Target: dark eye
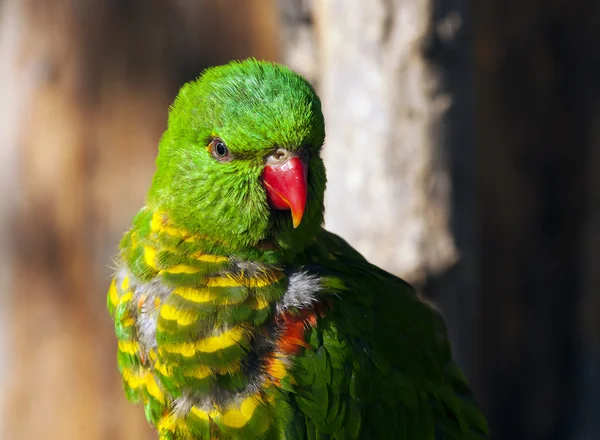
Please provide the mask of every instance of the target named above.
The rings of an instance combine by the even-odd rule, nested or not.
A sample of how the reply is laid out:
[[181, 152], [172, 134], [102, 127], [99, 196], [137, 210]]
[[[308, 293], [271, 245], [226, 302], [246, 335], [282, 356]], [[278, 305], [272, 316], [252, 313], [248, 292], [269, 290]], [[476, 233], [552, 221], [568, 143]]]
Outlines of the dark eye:
[[231, 155], [229, 150], [225, 143], [220, 138], [216, 138], [211, 141], [211, 152], [213, 156], [216, 159], [223, 162], [229, 161], [231, 159]]

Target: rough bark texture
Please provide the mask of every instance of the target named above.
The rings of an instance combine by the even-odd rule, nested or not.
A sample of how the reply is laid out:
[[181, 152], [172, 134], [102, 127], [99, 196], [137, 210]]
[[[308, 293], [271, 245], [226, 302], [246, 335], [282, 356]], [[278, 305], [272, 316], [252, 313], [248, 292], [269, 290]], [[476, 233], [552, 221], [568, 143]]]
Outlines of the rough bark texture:
[[273, 60], [278, 50], [275, 29], [276, 16], [270, 1], [166, 2], [161, 0], [53, 2], [4, 0], [0, 14], [0, 90], [2, 98], [0, 125], [0, 183], [2, 187], [0, 227], [0, 268], [2, 328], [0, 343], [3, 411], [0, 438], [17, 440], [42, 439], [78, 440], [155, 438], [144, 420], [143, 410], [125, 401], [116, 367], [116, 343], [105, 305], [112, 256], [134, 213], [140, 208], [152, 174], [158, 139], [166, 124], [166, 110], [181, 82], [197, 76], [205, 66], [252, 55]]
[[318, 61], [318, 51], [314, 27], [313, 13], [310, 0], [278, 0], [279, 10], [280, 35], [281, 43], [281, 61], [294, 70], [305, 76], [313, 85], [318, 86], [318, 81], [320, 77], [321, 71]]
[[319, 88], [323, 101], [327, 124], [327, 137], [324, 153], [329, 179], [326, 201], [326, 227], [343, 236], [371, 261], [418, 284], [425, 284], [424, 291], [446, 314], [458, 358], [473, 379], [475, 375], [474, 363], [476, 299], [474, 158], [471, 45], [467, 4], [460, 1], [433, 2], [418, 0], [355, 1], [323, 0], [315, 4], [318, 41]]
[[320, 53], [321, 91], [327, 122], [327, 142], [324, 155], [329, 168], [329, 183], [327, 195], [327, 226], [349, 239], [368, 257], [391, 271], [422, 280], [428, 272], [444, 270], [455, 262], [456, 251], [449, 227], [448, 208], [450, 197], [449, 171], [446, 163], [435, 154], [439, 139], [441, 118], [450, 105], [450, 97], [441, 92], [438, 74], [427, 62], [424, 51], [424, 40], [432, 32], [431, 3], [417, 0], [375, 1], [370, 2], [358, 1], [325, 0], [316, 4]]

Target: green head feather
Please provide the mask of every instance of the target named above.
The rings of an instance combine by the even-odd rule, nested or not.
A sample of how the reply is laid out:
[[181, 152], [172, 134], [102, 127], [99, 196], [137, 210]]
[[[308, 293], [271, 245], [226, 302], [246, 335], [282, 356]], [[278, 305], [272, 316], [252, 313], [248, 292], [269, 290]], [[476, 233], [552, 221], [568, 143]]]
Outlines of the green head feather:
[[[324, 122], [319, 98], [306, 80], [284, 66], [250, 59], [208, 69], [198, 79], [183, 86], [170, 110], [167, 129], [160, 142], [157, 169], [148, 197], [149, 207], [167, 211], [173, 221], [190, 232], [208, 237], [210, 242], [233, 255], [263, 255], [256, 247], [263, 239], [276, 244], [280, 254], [295, 254], [320, 231], [323, 220], [323, 199], [325, 187], [325, 169], [319, 153], [325, 137]], [[297, 229], [293, 228], [289, 211], [274, 211], [269, 208], [261, 179], [266, 157], [279, 148], [308, 153], [308, 198], [303, 220]], [[212, 154], [209, 147], [214, 138], [222, 139], [229, 150], [231, 160], [221, 161]]]

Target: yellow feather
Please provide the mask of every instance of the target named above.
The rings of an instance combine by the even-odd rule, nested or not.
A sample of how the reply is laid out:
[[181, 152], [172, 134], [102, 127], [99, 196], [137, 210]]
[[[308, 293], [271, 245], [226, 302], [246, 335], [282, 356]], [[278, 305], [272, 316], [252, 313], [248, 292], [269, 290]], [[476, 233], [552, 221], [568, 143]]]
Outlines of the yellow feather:
[[129, 288], [129, 277], [127, 276], [125, 276], [121, 284], [121, 290], [123, 291], [127, 291]]
[[268, 367], [268, 373], [273, 377], [277, 379], [283, 379], [287, 374], [287, 369], [282, 359], [278, 358], [273, 358], [270, 363]]
[[253, 396], [248, 396], [241, 404], [239, 409], [233, 409], [229, 410], [222, 415], [222, 420], [223, 424], [229, 427], [234, 428], [240, 428], [247, 424], [252, 417], [254, 412], [257, 407], [259, 402], [257, 398]]
[[133, 231], [131, 234], [130, 238], [131, 240], [131, 249], [135, 249], [137, 246], [138, 240], [137, 235], [137, 231]]
[[207, 287], [232, 287], [245, 286], [253, 288], [258, 288], [270, 285], [280, 280], [283, 276], [283, 272], [274, 272], [272, 273], [265, 273], [255, 277], [249, 278], [243, 277], [235, 277], [230, 275], [218, 277], [210, 278], [207, 281]]
[[118, 304], [119, 300], [117, 291], [116, 286], [116, 280], [113, 278], [109, 288], [109, 298], [112, 305], [116, 307]]
[[262, 276], [255, 277], [248, 279], [248, 286], [254, 288], [258, 288], [267, 286], [275, 283], [279, 281], [284, 277], [284, 273], [280, 271], [276, 271], [278, 272], [267, 273], [260, 275]]
[[172, 293], [183, 298], [196, 303], [204, 303], [213, 301], [217, 299], [216, 296], [207, 289], [196, 289], [188, 287], [177, 287]]
[[183, 237], [187, 235], [185, 231], [171, 226], [171, 225], [163, 221], [164, 213], [158, 212], [158, 211], [153, 214], [151, 222], [151, 231], [156, 232], [161, 232], [170, 235], [178, 237]]
[[164, 404], [164, 394], [158, 385], [154, 376], [152, 373], [148, 373], [146, 380], [146, 388], [149, 394], [161, 403]]
[[176, 265], [161, 271], [161, 273], [178, 274], [184, 273], [187, 274], [191, 274], [196, 273], [200, 271], [200, 269], [192, 266], [184, 265]]
[[119, 300], [119, 304], [124, 304], [132, 300], [132, 292], [130, 291], [122, 295]]
[[205, 411], [204, 411], [199, 408], [195, 406], [192, 406], [191, 410], [189, 411], [199, 418], [208, 421], [209, 419], [209, 414]]
[[139, 347], [136, 341], [118, 341], [118, 350], [124, 353], [131, 355], [135, 355], [138, 351]]
[[165, 319], [172, 321], [176, 321], [178, 326], [187, 326], [193, 324], [197, 319], [197, 315], [194, 313], [190, 313], [190, 311], [184, 311], [180, 310], [169, 304], [164, 304], [160, 309], [160, 316]]
[[150, 267], [154, 269], [157, 269], [156, 263], [156, 259], [157, 251], [153, 247], [146, 245], [144, 247], [144, 260], [146, 264]]
[[189, 377], [191, 377], [199, 379], [203, 379], [207, 377], [211, 374], [211, 369], [205, 366], [201, 365], [197, 366], [194, 367], [194, 368], [187, 370], [187, 368], [184, 372], [184, 376]]
[[129, 368], [125, 368], [122, 373], [122, 376], [124, 380], [130, 388], [136, 389], [146, 385], [147, 375], [146, 373], [138, 369], [135, 371]]
[[186, 357], [192, 357], [196, 352], [211, 353], [230, 347], [239, 343], [245, 336], [245, 332], [242, 328], [238, 326], [224, 332], [218, 335], [209, 337], [193, 342], [189, 342], [177, 344], [164, 344], [158, 349], [174, 354], [180, 354]]
[[196, 342], [196, 351], [212, 353], [237, 344], [244, 338], [245, 332], [242, 328], [238, 326], [224, 332], [216, 336], [209, 337]]
[[121, 325], [124, 327], [127, 327], [135, 325], [135, 321], [134, 319], [130, 317], [127, 317], [121, 321]]
[[218, 263], [225, 262], [229, 260], [227, 257], [211, 255], [207, 254], [197, 254], [195, 257], [196, 260], [204, 262], [213, 263]]
[[261, 310], [266, 308], [270, 306], [270, 303], [262, 298], [258, 297], [256, 299], [255, 297], [255, 302], [253, 305], [253, 309], [256, 310]]
[[[157, 425], [157, 430], [161, 433], [165, 432], [165, 431], [169, 432], [173, 432], [175, 430], [175, 426], [176, 422], [175, 417], [173, 413], [167, 413], [160, 419]], [[161, 434], [160, 439], [165, 438]]]
[[235, 278], [231, 276], [223, 276], [219, 277], [209, 278], [207, 281], [207, 287], [235, 287], [244, 286], [244, 284], [240, 278]]
[[172, 375], [172, 370], [167, 365], [163, 364], [160, 360], [156, 360], [155, 364], [154, 365], [155, 370], [159, 371], [163, 376], [168, 377]]

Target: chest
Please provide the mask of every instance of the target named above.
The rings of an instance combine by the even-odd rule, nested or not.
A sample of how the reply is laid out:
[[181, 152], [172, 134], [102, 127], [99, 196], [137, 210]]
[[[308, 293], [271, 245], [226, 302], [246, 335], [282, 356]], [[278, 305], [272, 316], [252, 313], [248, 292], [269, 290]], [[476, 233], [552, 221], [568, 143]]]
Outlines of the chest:
[[[320, 290], [319, 277], [304, 272], [260, 267], [238, 262], [238, 266], [200, 277], [196, 272], [175, 266], [164, 270], [149, 281], [140, 281], [129, 267], [117, 272], [109, 293], [109, 309], [115, 318], [115, 327], [119, 342], [119, 365], [128, 397], [145, 405], [147, 419], [160, 431], [210, 430], [221, 424], [221, 429], [267, 429], [277, 418], [277, 395], [281, 396], [281, 387], [290, 382], [290, 370], [296, 354], [303, 348], [305, 328], [315, 322], [312, 311]], [[260, 408], [260, 423], [252, 418], [256, 408]], [[263, 417], [271, 411], [271, 417]]]

